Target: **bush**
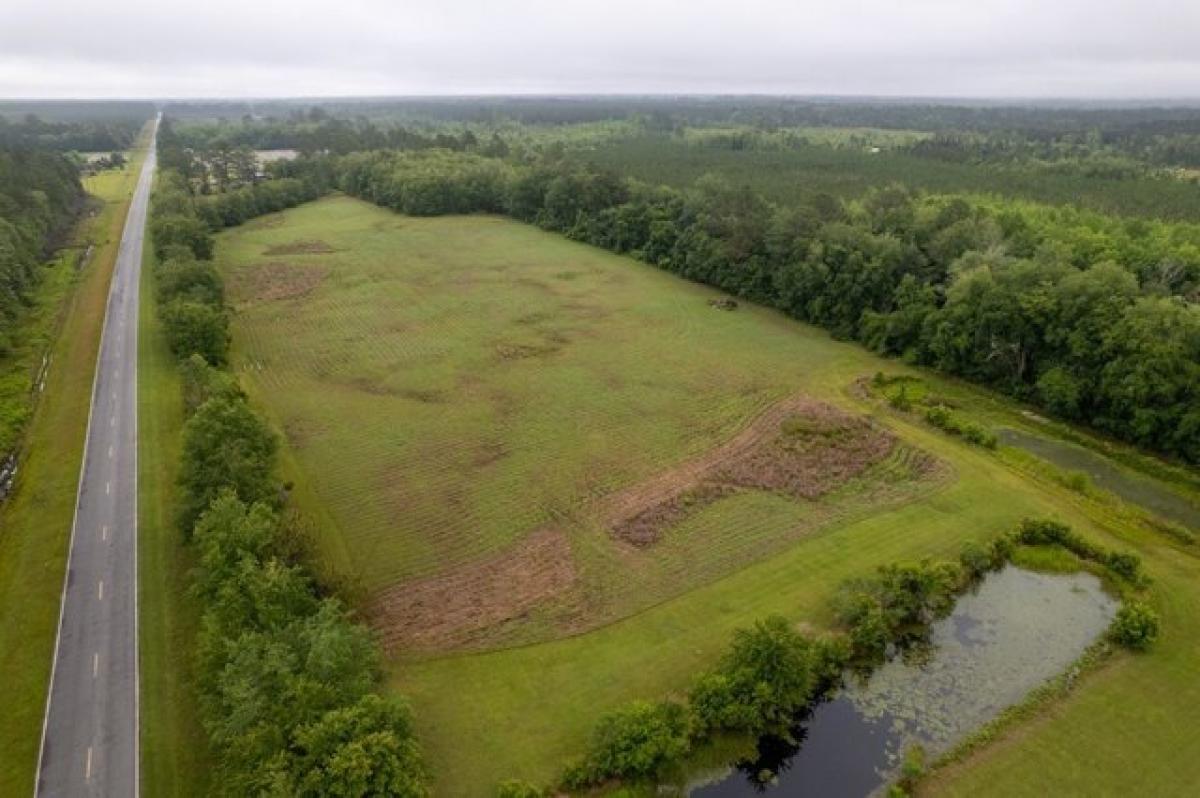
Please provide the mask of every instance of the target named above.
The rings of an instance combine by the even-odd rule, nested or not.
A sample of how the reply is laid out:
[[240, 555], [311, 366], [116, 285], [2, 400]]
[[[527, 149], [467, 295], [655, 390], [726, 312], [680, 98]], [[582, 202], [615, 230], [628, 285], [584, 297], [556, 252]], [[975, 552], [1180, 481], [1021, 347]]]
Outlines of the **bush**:
[[1141, 561], [1138, 555], [1128, 552], [1114, 552], [1106, 554], [1104, 560], [1105, 564], [1111, 571], [1136, 584], [1141, 578]]
[[936, 404], [926, 410], [925, 417], [929, 423], [951, 434], [962, 438], [970, 443], [994, 450], [998, 445], [998, 438], [992, 431], [976, 423], [962, 420], [953, 415], [948, 408], [940, 404]]
[[188, 300], [180, 299], [171, 302], [162, 309], [161, 315], [168, 344], [174, 355], [181, 360], [199, 353], [209, 364], [220, 365], [225, 363], [229, 343], [228, 320], [223, 311], [210, 305]]
[[1123, 603], [1110, 627], [1110, 637], [1117, 643], [1129, 649], [1140, 651], [1146, 650], [1157, 639], [1160, 629], [1159, 615], [1144, 603], [1135, 601]]
[[689, 751], [691, 727], [686, 707], [674, 702], [649, 703], [638, 701], [601, 719], [594, 733], [588, 752], [583, 761], [569, 768], [564, 778], [565, 785], [570, 788], [581, 788], [615, 778], [638, 780], [656, 777], [666, 764], [683, 756]]
[[853, 656], [851, 641], [844, 636], [838, 635], [820, 638], [812, 643], [811, 668], [815, 692], [822, 692], [840, 685], [843, 671]]
[[277, 500], [276, 485], [273, 478], [277, 445], [276, 437], [242, 400], [218, 397], [206, 401], [184, 425], [183, 455], [179, 479], [183, 491], [181, 520], [185, 529], [190, 530], [198, 517], [223, 490], [230, 489], [243, 501], [249, 504], [260, 502], [274, 506]]
[[155, 214], [150, 224], [151, 237], [156, 258], [162, 261], [171, 246], [185, 246], [196, 258], [206, 260], [211, 259], [213, 250], [213, 240], [208, 228], [201, 220], [195, 217], [182, 214], [164, 215]]
[[918, 564], [896, 564], [881, 566], [873, 578], [848, 581], [842, 585], [834, 600], [834, 609], [842, 624], [847, 626], [855, 658], [867, 662], [885, 657], [889, 643], [900, 644], [923, 633], [934, 619], [942, 616], [952, 608], [955, 594], [964, 582], [965, 572], [958, 563], [924, 561]]
[[959, 561], [967, 578], [973, 581], [978, 579], [997, 566], [993, 553], [971, 540], [963, 544], [960, 554]]
[[861, 661], [880, 661], [886, 656], [888, 646], [892, 639], [892, 629], [881, 607], [877, 604], [864, 597], [863, 610], [850, 629], [850, 639], [855, 658]]
[[723, 658], [717, 670], [700, 678], [689, 696], [698, 727], [706, 732], [712, 730], [736, 730], [757, 733], [788, 726], [796, 712], [809, 702], [814, 682], [812, 644], [779, 616], [772, 616], [748, 629], [737, 630], [730, 650]]
[[219, 308], [223, 305], [223, 284], [212, 263], [191, 259], [189, 260], [170, 260], [162, 262], [159, 266], [157, 280], [159, 302], [165, 304], [177, 299], [184, 299]]
[[180, 368], [185, 414], [189, 417], [201, 406], [211, 398], [221, 397], [231, 400], [244, 399], [244, 395], [234, 377], [228, 373], [210, 366], [201, 354], [194, 354], [181, 362]]
[[411, 725], [410, 712], [405, 704], [373, 694], [365, 694], [355, 703], [328, 711], [316, 722], [295, 731], [293, 749], [286, 761], [285, 778], [273, 783], [290, 783], [287, 794], [295, 796], [395, 796], [399, 798], [420, 798], [428, 794], [425, 784], [425, 770]]

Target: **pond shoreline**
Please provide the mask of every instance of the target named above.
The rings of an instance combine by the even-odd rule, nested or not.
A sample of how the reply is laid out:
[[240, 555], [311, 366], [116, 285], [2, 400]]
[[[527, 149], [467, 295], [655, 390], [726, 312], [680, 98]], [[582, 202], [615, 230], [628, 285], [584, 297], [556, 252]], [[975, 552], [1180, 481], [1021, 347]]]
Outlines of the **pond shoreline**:
[[809, 709], [790, 732], [790, 739], [770, 734], [758, 740], [753, 758], [744, 755], [722, 772], [716, 768], [664, 787], [699, 798], [738, 798], [766, 793], [807, 794], [847, 798], [873, 794], [894, 780], [910, 746], [917, 744], [932, 759], [947, 755], [1053, 680], [1062, 678], [1099, 639], [1115, 614], [1120, 601], [1106, 593], [1101, 580], [1091, 573], [1047, 574], [1009, 565], [986, 578], [958, 599], [951, 614], [933, 624], [928, 648], [896, 655], [860, 683], [851, 674], [843, 687]]

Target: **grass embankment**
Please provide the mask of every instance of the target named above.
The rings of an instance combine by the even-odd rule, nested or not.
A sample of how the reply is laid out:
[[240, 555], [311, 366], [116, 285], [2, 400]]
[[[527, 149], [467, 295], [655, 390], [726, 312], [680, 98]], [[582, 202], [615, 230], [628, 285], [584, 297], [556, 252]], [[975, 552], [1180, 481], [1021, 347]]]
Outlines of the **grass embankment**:
[[[706, 306], [715, 293], [632, 261], [491, 217], [409, 219], [340, 197], [273, 216], [221, 236], [218, 253], [236, 307], [234, 364], [255, 401], [268, 410], [286, 437], [285, 470], [331, 564], [352, 569], [368, 589], [496, 552], [550, 519], [566, 529], [588, 601], [608, 600], [607, 585], [648, 585], [652, 600], [631, 616], [578, 636], [486, 653], [402, 657], [391, 662], [391, 684], [411, 698], [439, 795], [485, 795], [505, 776], [547, 783], [579, 752], [600, 713], [633, 699], [659, 697], [682, 689], [725, 648], [732, 630], [773, 612], [820, 628], [830, 624], [829, 598], [838, 584], [885, 563], [928, 556], [954, 557], [965, 540], [985, 541], [1010, 529], [1024, 516], [1057, 516], [1100, 545], [1137, 549], [1156, 582], [1149, 599], [1163, 615], [1164, 639], [1146, 656], [1119, 655], [1048, 712], [1050, 720], [1014, 727], [1049, 762], [1057, 755], [1095, 784], [1126, 784], [1138, 774], [1158, 786], [1197, 784], [1200, 765], [1189, 729], [1200, 697], [1186, 670], [1196, 655], [1197, 559], [1179, 546], [999, 454], [963, 442], [848, 390], [855, 379], [883, 370], [914, 372], [753, 305], [728, 314]], [[668, 531], [663, 545], [606, 556], [612, 543], [587, 510], [588, 502], [725, 441], [768, 403], [798, 391], [874, 418], [909, 445], [937, 456], [953, 470], [952, 483], [900, 504], [878, 505], [813, 527], [765, 560], [724, 543], [803, 522], [771, 498], [739, 495]], [[981, 767], [1009, 771], [1009, 783], [1029, 791], [1069, 774], [1032, 769], [1002, 745], [981, 752]], [[726, 557], [702, 582], [659, 594], [647, 579]], [[1114, 751], [1132, 736], [1145, 758], [1136, 769]], [[931, 784], [950, 789], [954, 778], [976, 778], [969, 769], [948, 771]], [[1003, 794], [997, 780], [977, 779], [963, 790]], [[977, 408], [968, 401], [958, 411], [973, 418]], [[516, 622], [538, 623], [536, 610]], [[952, 384], [929, 378], [939, 392]]]
[[23, 447], [25, 455], [14, 494], [0, 511], [0, 671], [4, 676], [6, 702], [4, 723], [0, 723], [0, 795], [24, 795], [32, 792], [70, 535], [96, 361], [109, 287], [128, 207], [144, 155], [148, 129], [142, 135], [124, 170], [88, 180], [87, 188], [104, 201], [96, 216], [82, 219], [74, 239], [77, 246], [96, 245], [90, 263], [79, 273], [61, 274], [62, 264], [50, 277], [50, 303], [43, 312], [54, 316], [50, 371], [26, 432]]
[[143, 794], [154, 796], [198, 796], [208, 794], [209, 765], [207, 739], [200, 722], [193, 679], [194, 641], [198, 623], [198, 607], [186, 595], [192, 562], [177, 520], [177, 479], [184, 415], [179, 371], [163, 337], [154, 299], [154, 255], [146, 246], [141, 277], [139, 312], [138, 416], [139, 458], [139, 623], [141, 708], [141, 773]]

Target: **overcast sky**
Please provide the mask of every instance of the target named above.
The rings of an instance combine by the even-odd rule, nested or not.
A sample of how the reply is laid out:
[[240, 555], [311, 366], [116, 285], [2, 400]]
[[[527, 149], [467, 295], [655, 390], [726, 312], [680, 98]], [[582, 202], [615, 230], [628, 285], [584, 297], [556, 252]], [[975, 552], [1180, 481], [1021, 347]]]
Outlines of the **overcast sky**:
[[762, 93], [988, 97], [1200, 98], [1200, 0], [691, 0], [287, 0], [0, 0], [0, 97], [242, 97], [489, 93]]

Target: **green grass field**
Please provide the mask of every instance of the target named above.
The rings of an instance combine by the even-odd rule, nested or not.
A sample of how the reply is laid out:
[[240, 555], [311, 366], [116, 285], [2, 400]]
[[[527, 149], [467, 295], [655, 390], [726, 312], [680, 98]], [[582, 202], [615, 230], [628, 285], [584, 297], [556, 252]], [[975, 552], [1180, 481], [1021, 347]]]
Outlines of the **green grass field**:
[[96, 247], [88, 266], [76, 273], [74, 256], [66, 258], [48, 276], [31, 322], [37, 326], [36, 337], [48, 346], [52, 358], [45, 389], [34, 407], [23, 438], [24, 458], [15, 491], [0, 511], [0, 667], [7, 698], [4, 721], [0, 725], [0, 795], [27, 795], [32, 792], [48, 684], [95, 365], [108, 288], [125, 219], [144, 149], [135, 149], [126, 168], [88, 180], [87, 189], [103, 202], [97, 214], [82, 219], [72, 241], [81, 248], [92, 242]]
[[[264, 408], [286, 438], [283, 467], [325, 566], [370, 599], [393, 589], [437, 583], [468, 593], [497, 579], [510, 594], [563, 575], [553, 565], [567, 561], [574, 570], [569, 590], [533, 596], [520, 614], [502, 619], [500, 635], [465, 640], [475, 651], [423, 654], [403, 647], [391, 661], [388, 682], [411, 699], [440, 795], [485, 795], [504, 777], [550, 782], [581, 746], [599, 714], [627, 700], [676, 693], [726, 645], [731, 630], [773, 611], [820, 628], [832, 622], [827, 601], [838, 582], [897, 559], [956, 554], [963, 540], [988, 540], [1033, 513], [1060, 516], [1100, 543], [1133, 547], [1144, 554], [1168, 632], [1149, 656], [1118, 656], [1068, 697], [966, 762], [938, 773], [928, 787], [958, 794], [1109, 793], [1140, 775], [1161, 794], [1200, 782], [1200, 746], [1188, 732], [1200, 693], [1185, 664], [1197, 662], [1197, 559], [1138, 521], [1023, 467], [1019, 459], [968, 446], [851, 389], [856, 378], [904, 368], [753, 305], [728, 314], [706, 305], [717, 293], [640, 264], [518, 224], [490, 217], [411, 219], [339, 196], [260, 220], [222, 235], [217, 249], [234, 307], [234, 366], [255, 403]], [[799, 392], [873, 419], [903, 443], [844, 490], [807, 503], [754, 491], [727, 496], [670, 526], [661, 542], [643, 549], [614, 543], [595, 508], [606, 498], [737, 437], [770, 404]], [[947, 467], [944, 480], [906, 480], [900, 492], [875, 491], [917, 450], [931, 454]], [[963, 412], [1019, 424], [1020, 408], [932, 378], [931, 388], [963, 395]], [[566, 544], [528, 542], [545, 529], [564, 531]]]

